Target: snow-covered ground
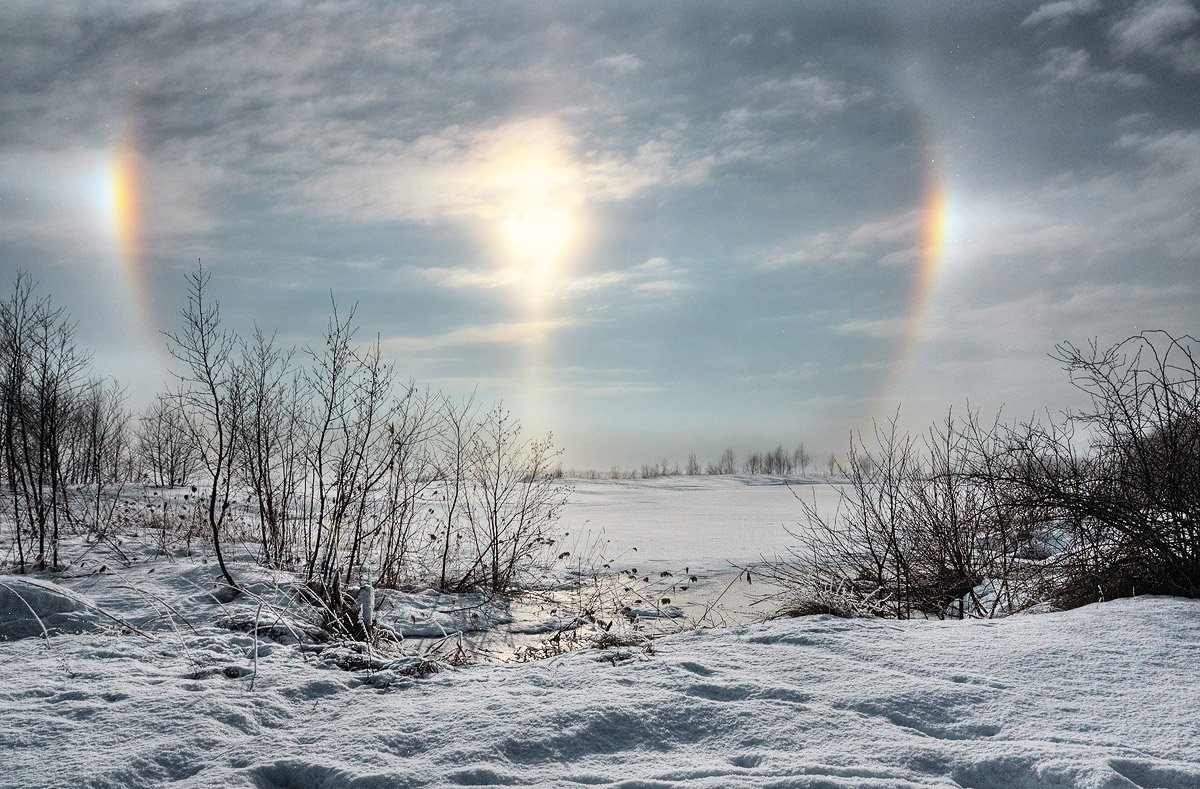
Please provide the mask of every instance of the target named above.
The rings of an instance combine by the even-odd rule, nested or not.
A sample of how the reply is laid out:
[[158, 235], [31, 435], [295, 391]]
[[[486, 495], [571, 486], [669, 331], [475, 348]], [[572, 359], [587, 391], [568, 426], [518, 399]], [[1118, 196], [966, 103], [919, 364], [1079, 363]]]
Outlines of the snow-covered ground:
[[[0, 786], [137, 786], [370, 787], [467, 785], [746, 786], [1200, 787], [1200, 601], [1154, 598], [1114, 601], [1072, 611], [971, 622], [897, 622], [816, 617], [679, 633], [640, 645], [585, 650], [531, 663], [480, 663], [458, 667], [345, 646], [314, 645], [310, 618], [287, 594], [287, 578], [238, 561], [233, 568], [249, 592], [232, 602], [214, 596], [215, 567], [202, 556], [155, 556], [149, 543], [127, 534], [121, 546], [96, 545], [64, 575], [0, 576], [0, 639], [0, 687]], [[718, 570], [779, 551], [796, 522], [796, 505], [788, 488], [741, 479], [579, 483], [564, 527], [579, 532], [602, 529], [610, 546], [627, 541], [637, 562]], [[491, 627], [537, 639], [565, 625], [562, 611], [461, 597], [380, 591], [383, 623], [413, 639]], [[814, 485], [807, 493], [836, 500], [833, 489]]]
[[816, 617], [670, 636], [657, 642], [651, 655], [637, 649], [578, 652], [539, 663], [467, 666], [420, 679], [335, 669], [268, 641], [253, 672], [253, 635], [233, 632], [192, 641], [190, 657], [171, 639], [91, 634], [25, 640], [0, 646], [0, 736], [4, 786], [137, 786], [380, 787], [440, 785], [771, 786], [1200, 787], [1200, 603], [1162, 597], [1107, 602], [1073, 612], [1022, 616], [999, 621], [901, 623]]

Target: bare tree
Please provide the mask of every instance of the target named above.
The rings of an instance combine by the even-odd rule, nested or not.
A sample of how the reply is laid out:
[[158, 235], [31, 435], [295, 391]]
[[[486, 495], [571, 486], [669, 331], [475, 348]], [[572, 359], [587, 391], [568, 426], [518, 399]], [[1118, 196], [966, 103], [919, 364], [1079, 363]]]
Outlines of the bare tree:
[[0, 308], [0, 352], [3, 356], [4, 379], [2, 397], [5, 464], [12, 497], [20, 569], [25, 570], [26, 554], [20, 530], [26, 526], [37, 542], [36, 566], [41, 569], [58, 564], [59, 518], [66, 506], [64, 466], [68, 459], [67, 442], [73, 413], [89, 358], [75, 345], [75, 325], [62, 307], [54, 307], [49, 297], [36, 297], [34, 284], [27, 274], [20, 273], [11, 296]]
[[238, 587], [226, 564], [221, 544], [221, 534], [230, 509], [230, 495], [236, 459], [237, 424], [243, 396], [242, 382], [237, 373], [235, 354], [237, 337], [221, 326], [219, 303], [206, 298], [211, 275], [199, 267], [188, 275], [188, 304], [179, 312], [184, 322], [178, 331], [166, 334], [170, 353], [180, 364], [178, 398], [206, 481], [207, 519], [221, 573], [229, 587], [236, 591]]

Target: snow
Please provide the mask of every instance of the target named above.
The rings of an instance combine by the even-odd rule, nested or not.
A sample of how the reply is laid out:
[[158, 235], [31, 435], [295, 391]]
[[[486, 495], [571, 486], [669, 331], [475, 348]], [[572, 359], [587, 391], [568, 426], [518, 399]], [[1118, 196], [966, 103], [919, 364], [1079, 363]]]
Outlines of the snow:
[[[117, 786], [370, 787], [480, 785], [666, 787], [789, 786], [1200, 787], [1200, 601], [1153, 597], [1112, 601], [1072, 611], [963, 622], [852, 620], [821, 616], [682, 632], [650, 641], [629, 640], [528, 663], [480, 663], [459, 666], [352, 643], [327, 645], [289, 586], [290, 577], [235, 559], [231, 567], [248, 591], [232, 601], [220, 594], [215, 565], [203, 556], [156, 556], [151, 535], [128, 535], [117, 545], [88, 546], [85, 559], [56, 576], [2, 576], [0, 610], [10, 641], [0, 641], [0, 786]], [[765, 553], [796, 510], [787, 487], [701, 479], [689, 490], [674, 482], [627, 484], [588, 483], [595, 500], [615, 502], [624, 515], [595, 506], [579, 519], [601, 524], [613, 542], [646, 530], [629, 516], [637, 499], [673, 529], [692, 523], [702, 532], [693, 542], [661, 533], [640, 559], [697, 567]], [[376, 590], [378, 624], [412, 640], [486, 627], [534, 640], [582, 626], [567, 610], [473, 596]], [[743, 507], [761, 519], [723, 541], [717, 526]], [[684, 542], [695, 550], [677, 558], [668, 553]]]
[[199, 785], [275, 787], [472, 785], [745, 786], [1200, 786], [1200, 736], [1194, 716], [1200, 702], [1200, 603], [1167, 598], [1142, 598], [1100, 604], [1076, 611], [988, 621], [902, 623], [817, 617], [682, 634], [660, 639], [650, 655], [640, 649], [588, 650], [530, 664], [467, 666], [418, 679], [325, 668], [282, 646], [261, 651], [252, 671], [253, 638], [244, 632], [211, 639], [199, 670], [165, 639], [150, 643], [120, 635], [83, 634], [5, 644], [0, 651], [0, 740], [6, 744], [5, 783], [18, 786], [148, 786], [170, 781]]
[[393, 630], [408, 638], [433, 638], [445, 636], [452, 633], [484, 631], [514, 621], [504, 600], [489, 599], [479, 595], [446, 595], [433, 590], [418, 593], [391, 592], [386, 595], [382, 613]]
[[18, 640], [27, 637], [94, 630], [104, 626], [106, 618], [94, 603], [66, 588], [49, 581], [17, 576], [0, 576], [0, 641]]

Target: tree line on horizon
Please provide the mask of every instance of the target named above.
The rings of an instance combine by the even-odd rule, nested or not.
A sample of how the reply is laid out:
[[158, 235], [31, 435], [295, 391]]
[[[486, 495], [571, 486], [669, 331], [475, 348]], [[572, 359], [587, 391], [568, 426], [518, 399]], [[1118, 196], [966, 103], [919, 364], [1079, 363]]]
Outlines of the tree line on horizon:
[[809, 472], [835, 478], [839, 474], [840, 462], [835, 453], [830, 453], [819, 468], [803, 441], [793, 449], [789, 451], [781, 444], [770, 450], [752, 451], [739, 463], [733, 446], [727, 447], [715, 462], [702, 465], [695, 452], [691, 452], [683, 465], [665, 460], [629, 468], [614, 466], [607, 472], [590, 469], [568, 469], [564, 476], [579, 479], [647, 479], [676, 476], [725, 476], [737, 474], [783, 476], [807, 476]]

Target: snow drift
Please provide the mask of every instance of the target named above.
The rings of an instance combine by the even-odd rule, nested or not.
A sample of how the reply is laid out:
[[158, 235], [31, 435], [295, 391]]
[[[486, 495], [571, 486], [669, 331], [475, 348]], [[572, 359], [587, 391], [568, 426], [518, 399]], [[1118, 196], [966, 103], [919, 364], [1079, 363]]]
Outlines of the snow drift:
[[651, 655], [637, 649], [587, 651], [526, 665], [477, 665], [418, 679], [395, 677], [383, 691], [368, 673], [319, 668], [289, 647], [255, 642], [249, 634], [205, 629], [186, 655], [177, 643], [95, 633], [0, 644], [0, 742], [4, 742], [5, 783], [16, 786], [150, 786], [176, 780], [190, 786], [313, 787], [396, 787], [460, 785], [699, 787], [753, 786], [1200, 787], [1200, 601], [1138, 597], [1067, 612], [968, 622], [894, 622], [817, 617], [682, 634], [658, 641]]
[[69, 633], [77, 633], [94, 630], [105, 624], [112, 624], [111, 619], [106, 618], [94, 603], [67, 588], [48, 581], [28, 577], [0, 575], [0, 641], [11, 641], [30, 637]]

